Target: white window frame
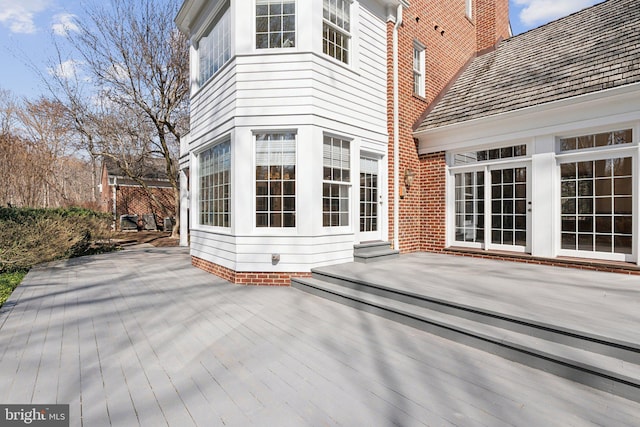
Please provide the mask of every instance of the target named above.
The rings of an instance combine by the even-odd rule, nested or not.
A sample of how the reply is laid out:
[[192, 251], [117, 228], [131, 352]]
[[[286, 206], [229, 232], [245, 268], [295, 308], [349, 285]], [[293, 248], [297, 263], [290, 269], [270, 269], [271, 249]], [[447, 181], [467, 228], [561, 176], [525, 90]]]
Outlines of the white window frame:
[[[214, 19], [208, 26], [206, 31], [198, 38], [196, 44], [197, 68], [196, 72], [198, 87], [201, 87], [211, 80], [224, 65], [230, 61], [231, 57], [231, 15], [229, 2], [226, 2], [216, 14]], [[220, 34], [222, 34], [222, 41], [218, 43]]]
[[[352, 222], [351, 215], [351, 191], [353, 175], [351, 164], [353, 141], [349, 138], [326, 134], [323, 137], [323, 160], [322, 223], [324, 228], [335, 229], [339, 227], [348, 228]], [[345, 201], [346, 208], [339, 207], [337, 211], [325, 211], [324, 204], [326, 199], [330, 202], [337, 199], [339, 204]], [[342, 148], [336, 160], [334, 145], [337, 142], [341, 143], [341, 148], [347, 143], [347, 164], [345, 169], [343, 155], [344, 151]], [[337, 197], [332, 194], [326, 195], [325, 190], [327, 185], [333, 188], [339, 188], [339, 193]], [[338, 224], [331, 223], [331, 215], [338, 214]], [[327, 225], [324, 218], [329, 215], [330, 223]], [[334, 172], [340, 170], [340, 177], [334, 176]], [[344, 177], [344, 170], [348, 171], [348, 178]], [[327, 177], [327, 173], [326, 168], [329, 168], [330, 177]], [[328, 142], [330, 147], [327, 153], [326, 147]], [[346, 223], [342, 223], [344, 218], [346, 218]], [[339, 194], [346, 191], [346, 196], [343, 194]]]
[[473, 20], [473, 0], [466, 0], [465, 7], [465, 13], [466, 17], [470, 20]]
[[[280, 129], [253, 130], [253, 151], [254, 155], [253, 174], [253, 219], [254, 229], [263, 232], [269, 232], [268, 230], [281, 234], [294, 233], [297, 229], [299, 223], [298, 212], [298, 182], [297, 178], [298, 174], [298, 135], [297, 130], [293, 129], [284, 130]], [[289, 211], [285, 210], [284, 201], [284, 185], [285, 179], [271, 178], [270, 173], [267, 179], [259, 179], [257, 169], [260, 163], [258, 149], [259, 135], [282, 135], [285, 134], [292, 134], [294, 147], [293, 159], [295, 170], [295, 176], [293, 180], [285, 180], [293, 183], [294, 188], [292, 196], [294, 200], [294, 211]], [[291, 212], [294, 216], [294, 226], [284, 226], [284, 219], [281, 220], [281, 226], [272, 226], [270, 215], [275, 212], [271, 210], [270, 204], [272, 195], [270, 188], [270, 184], [277, 181], [281, 182], [281, 207], [278, 211], [282, 214]], [[258, 197], [267, 198], [266, 202], [269, 204], [268, 209], [258, 211]], [[258, 194], [257, 182], [267, 182], [268, 190], [266, 194]], [[258, 220], [257, 218], [259, 213], [267, 215], [267, 225], [258, 225]], [[275, 166], [270, 164], [268, 166]]]
[[[353, 0], [323, 0], [322, 40], [323, 46], [323, 52], [325, 55], [342, 64], [351, 65], [352, 61], [353, 42], [352, 37], [354, 15], [352, 9]], [[329, 8], [331, 11], [331, 5], [339, 2], [345, 5], [349, 15], [348, 20], [349, 28], [345, 28], [336, 23], [325, 17], [325, 4], [329, 3]], [[331, 54], [329, 49], [327, 47], [325, 52], [325, 46], [328, 46], [329, 41], [325, 36], [325, 28], [345, 38], [345, 56], [340, 58]]]
[[[561, 184], [561, 164], [629, 157], [632, 159], [632, 196], [632, 239], [631, 254], [611, 252], [605, 252], [562, 249], [562, 228], [561, 191], [558, 189], [557, 204], [557, 210], [555, 216], [557, 233], [555, 237], [558, 256], [567, 256], [590, 259], [599, 259], [609, 261], [638, 262], [638, 216], [640, 212], [638, 208], [638, 193], [639, 189], [638, 180], [639, 169], [638, 164], [639, 160], [637, 127], [632, 126], [633, 138], [630, 144], [613, 145], [609, 146], [563, 151], [555, 156], [557, 169], [556, 186]], [[588, 135], [583, 132], [577, 135], [569, 135], [570, 137]], [[561, 138], [557, 137], [558, 151]], [[590, 133], [597, 134], [603, 132], [597, 131]]]
[[414, 41], [413, 50], [413, 90], [414, 94], [421, 97], [425, 97], [425, 77], [426, 79], [425, 71], [425, 46], [418, 41]]
[[[255, 14], [254, 25], [255, 23], [254, 40], [256, 50], [262, 51], [266, 51], [274, 49], [290, 49], [296, 47], [297, 39], [297, 0], [256, 0], [254, 10]], [[292, 3], [294, 8], [293, 17], [293, 31], [285, 31], [283, 27], [285, 16], [283, 10], [280, 15], [264, 15], [258, 16], [258, 7], [261, 5], [270, 5], [273, 3], [280, 3], [283, 8], [285, 3]], [[267, 24], [269, 27], [272, 18], [282, 18], [283, 21], [279, 30], [272, 30], [267, 28], [266, 32], [258, 32], [258, 20], [260, 17], [267, 18]], [[282, 37], [279, 46], [271, 46], [271, 35], [279, 33]], [[258, 45], [258, 37], [259, 33], [267, 36], [267, 47], [262, 47]], [[287, 43], [284, 39], [284, 34], [292, 33], [293, 32], [294, 34], [292, 43]]]
[[[231, 135], [227, 135], [218, 139], [212, 143], [205, 146], [201, 149], [194, 153], [195, 166], [194, 187], [193, 191], [195, 195], [194, 200], [195, 205], [194, 210], [196, 214], [193, 222], [197, 228], [208, 229], [213, 229], [225, 233], [229, 233], [231, 229], [233, 221], [233, 171], [232, 152]], [[211, 224], [206, 224], [202, 222], [202, 187], [201, 182], [202, 174], [201, 155], [210, 150], [223, 144], [229, 144], [229, 149], [228, 158], [229, 163], [228, 184], [229, 188], [228, 207], [228, 212], [213, 212], [214, 215], [219, 214], [228, 215], [228, 226], [222, 226]], [[211, 198], [210, 202], [215, 201]], [[224, 201], [224, 198], [219, 199]]]

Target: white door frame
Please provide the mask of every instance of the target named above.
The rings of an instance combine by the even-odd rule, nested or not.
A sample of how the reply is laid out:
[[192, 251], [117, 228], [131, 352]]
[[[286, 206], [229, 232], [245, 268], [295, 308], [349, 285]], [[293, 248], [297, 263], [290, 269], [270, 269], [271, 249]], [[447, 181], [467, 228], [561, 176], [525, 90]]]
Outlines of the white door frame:
[[[355, 224], [358, 242], [376, 241], [383, 240], [383, 234], [386, 228], [384, 222], [385, 214], [384, 210], [385, 206], [385, 195], [384, 174], [382, 169], [383, 165], [383, 156], [378, 154], [362, 151], [358, 159], [359, 165], [357, 179], [357, 206], [356, 210], [357, 214]], [[375, 230], [369, 231], [361, 231], [361, 187], [362, 159], [372, 160], [377, 163], [376, 182], [376, 200], [374, 205], [376, 209], [375, 224]], [[369, 223], [364, 226], [372, 226], [373, 224]]]

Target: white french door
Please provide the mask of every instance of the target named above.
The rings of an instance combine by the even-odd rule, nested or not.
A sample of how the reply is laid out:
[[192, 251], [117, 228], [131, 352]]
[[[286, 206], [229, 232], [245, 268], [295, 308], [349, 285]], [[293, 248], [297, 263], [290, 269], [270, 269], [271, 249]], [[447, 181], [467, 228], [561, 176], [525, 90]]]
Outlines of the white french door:
[[529, 166], [524, 163], [514, 165], [490, 165], [463, 172], [453, 173], [454, 180], [453, 245], [521, 252], [530, 252], [531, 206], [530, 201]]
[[360, 180], [359, 227], [359, 238], [360, 242], [381, 240], [382, 236], [381, 229], [381, 184], [379, 166], [380, 160], [374, 157], [360, 156]]

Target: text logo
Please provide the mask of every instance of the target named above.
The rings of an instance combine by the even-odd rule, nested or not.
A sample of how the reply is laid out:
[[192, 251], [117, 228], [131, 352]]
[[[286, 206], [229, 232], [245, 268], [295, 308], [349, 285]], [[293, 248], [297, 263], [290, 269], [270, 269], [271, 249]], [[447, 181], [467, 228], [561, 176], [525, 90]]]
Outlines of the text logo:
[[13, 405], [0, 405], [0, 427], [30, 426], [37, 427], [69, 427], [69, 404], [35, 405], [31, 405], [27, 404], [23, 405], [11, 404]]

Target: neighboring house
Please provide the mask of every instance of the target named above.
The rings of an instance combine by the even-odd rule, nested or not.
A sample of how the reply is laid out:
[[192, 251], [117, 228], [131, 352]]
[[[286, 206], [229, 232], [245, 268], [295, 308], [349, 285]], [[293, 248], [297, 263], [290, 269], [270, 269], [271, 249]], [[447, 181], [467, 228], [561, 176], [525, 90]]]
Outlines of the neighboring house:
[[354, 244], [373, 241], [391, 241], [392, 247], [403, 252], [441, 248], [443, 242], [429, 240], [424, 227], [431, 227], [426, 209], [429, 177], [422, 170], [429, 157], [418, 157], [412, 127], [435, 98], [470, 59], [509, 35], [508, 0], [415, 0], [410, 3], [404, 0], [185, 0], [175, 21], [191, 42], [191, 131], [182, 142], [181, 173], [183, 200], [189, 206], [191, 254], [194, 265], [237, 283], [287, 284], [291, 276], [308, 275], [312, 267], [354, 260]]
[[602, 3], [502, 42], [493, 51], [475, 59], [428, 113], [415, 132], [420, 157], [427, 159], [422, 173], [428, 176], [425, 215], [430, 226], [425, 228], [426, 239], [437, 243], [433, 249], [453, 248], [460, 253], [491, 255], [551, 264], [576, 264], [589, 268], [628, 270], [640, 263], [640, 186], [640, 6], [637, 0], [609, 0]]
[[112, 158], [104, 158], [102, 165], [100, 191], [100, 204], [103, 211], [113, 213], [116, 227], [120, 229], [120, 216], [125, 215], [138, 215], [138, 228], [144, 228], [143, 215], [153, 214], [157, 225], [161, 229], [164, 225], [164, 218], [168, 216], [172, 218], [175, 207], [173, 189], [166, 176], [164, 159], [147, 159], [143, 162], [138, 162], [132, 167], [136, 175], [141, 177], [157, 200], [157, 203], [140, 184], [128, 176]]

